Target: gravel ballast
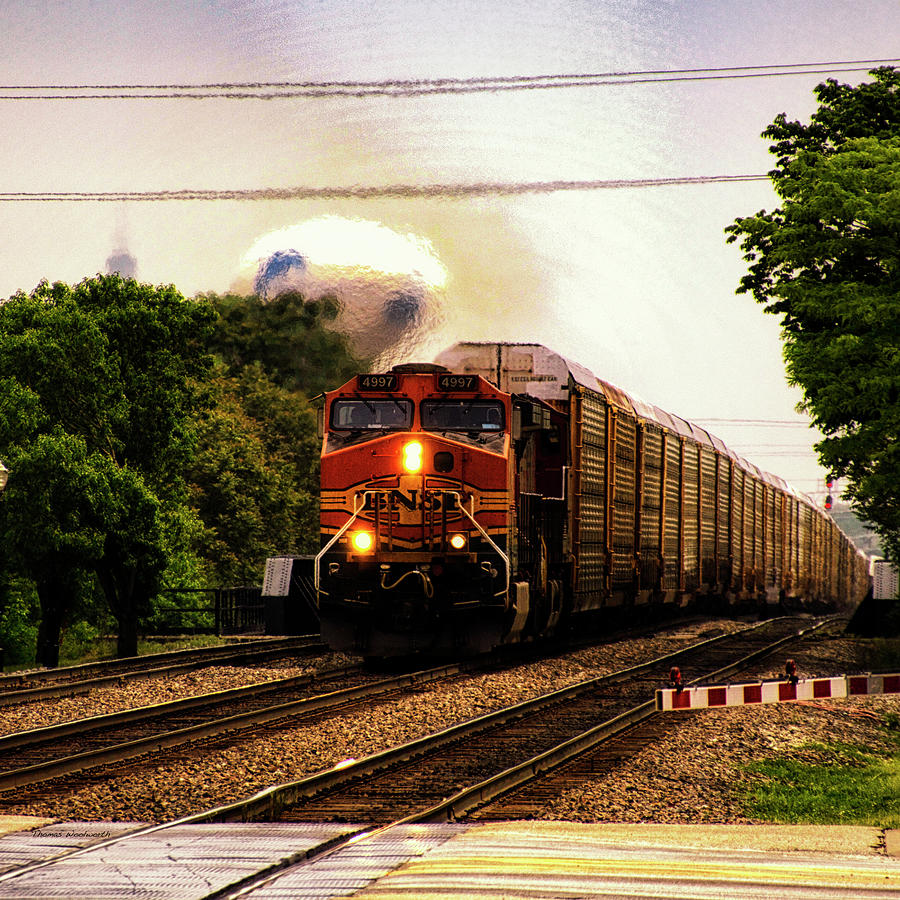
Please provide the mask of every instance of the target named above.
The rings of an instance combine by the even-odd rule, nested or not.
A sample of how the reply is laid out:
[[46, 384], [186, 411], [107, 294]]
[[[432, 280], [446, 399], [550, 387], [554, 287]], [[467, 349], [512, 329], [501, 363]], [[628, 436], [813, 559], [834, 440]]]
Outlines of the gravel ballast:
[[[52, 800], [17, 802], [13, 794], [0, 798], [2, 813], [70, 819], [162, 821], [246, 797], [270, 785], [290, 781], [350, 758], [382, 750], [498, 708], [589, 678], [629, 666], [744, 624], [727, 620], [672, 628], [652, 638], [638, 639], [571, 652], [561, 658], [522, 665], [504, 672], [469, 677], [360, 712], [350, 712], [320, 724], [282, 728], [265, 736], [228, 745], [218, 742], [197, 756], [150, 763], [142, 769], [108, 769], [101, 782], [74, 789], [61, 789]], [[839, 734], [842, 740], [869, 744], [879, 737], [877, 718], [886, 710], [900, 711], [898, 698], [884, 697], [814, 704], [792, 703], [750, 709], [738, 708], [683, 715], [678, 728], [606, 777], [564, 794], [540, 812], [538, 817], [586, 822], [692, 822], [748, 823], [741, 814], [732, 788], [742, 763], [816, 740], [829, 741]], [[801, 677], [859, 672], [866, 642], [851, 638], [821, 640], [808, 654], [793, 652]], [[758, 675], [777, 678], [785, 667], [783, 658]], [[30, 704], [32, 719], [39, 718], [44, 704]], [[192, 680], [190, 691], [208, 690]], [[257, 668], [252, 680], [263, 680]]]
[[36, 701], [0, 708], [0, 735], [12, 733], [184, 698], [293, 677], [310, 675], [323, 670], [352, 664], [354, 659], [344, 654], [327, 654], [299, 665], [293, 659], [256, 666], [212, 666], [182, 674], [129, 681], [123, 678], [123, 683], [96, 688], [87, 693], [47, 700]]

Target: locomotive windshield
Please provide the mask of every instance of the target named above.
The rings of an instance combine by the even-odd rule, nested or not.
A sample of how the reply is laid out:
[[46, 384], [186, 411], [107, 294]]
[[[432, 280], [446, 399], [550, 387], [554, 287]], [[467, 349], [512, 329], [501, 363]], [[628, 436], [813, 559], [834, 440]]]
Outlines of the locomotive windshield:
[[455, 400], [427, 400], [422, 403], [421, 412], [423, 429], [445, 431], [502, 431], [504, 423], [504, 409], [502, 403], [493, 401]]
[[335, 399], [331, 409], [331, 428], [350, 431], [395, 429], [408, 430], [413, 424], [413, 403], [407, 399]]
[[373, 439], [388, 431], [410, 430], [413, 420], [413, 402], [407, 398], [387, 399], [371, 399], [359, 397], [358, 399], [339, 399], [334, 401], [331, 408], [330, 424], [325, 451], [329, 452]]
[[503, 452], [505, 429], [505, 416], [503, 404], [497, 401], [457, 400], [424, 400], [421, 405], [421, 420], [423, 430], [441, 432], [445, 437], [457, 441], [476, 445], [495, 452]]

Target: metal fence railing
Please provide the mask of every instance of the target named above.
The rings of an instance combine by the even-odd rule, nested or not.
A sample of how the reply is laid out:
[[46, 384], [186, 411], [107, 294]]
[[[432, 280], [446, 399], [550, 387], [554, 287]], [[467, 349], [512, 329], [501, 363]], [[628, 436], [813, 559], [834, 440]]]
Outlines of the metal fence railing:
[[183, 588], [169, 589], [162, 592], [153, 615], [144, 621], [144, 630], [157, 633], [176, 634], [213, 634], [220, 635], [265, 633], [265, 608], [261, 598], [261, 587], [245, 587], [225, 588]]

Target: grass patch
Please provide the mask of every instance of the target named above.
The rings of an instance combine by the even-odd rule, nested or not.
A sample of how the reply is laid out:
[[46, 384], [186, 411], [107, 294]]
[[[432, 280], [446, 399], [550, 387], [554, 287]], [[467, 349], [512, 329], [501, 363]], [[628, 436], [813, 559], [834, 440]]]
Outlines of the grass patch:
[[[60, 667], [116, 659], [117, 642], [115, 638], [101, 636], [87, 638], [80, 634], [64, 635], [60, 651]], [[231, 642], [215, 635], [197, 635], [180, 637], [139, 639], [138, 652], [139, 656], [176, 650], [219, 646]], [[22, 670], [35, 668], [33, 653], [29, 659], [16, 660], [2, 668], [4, 672], [11, 673]]]
[[[61, 648], [60, 659], [60, 666], [74, 665], [91, 662], [115, 659], [117, 643], [115, 638], [100, 636], [87, 643], [75, 644], [69, 653], [65, 640]], [[138, 656], [177, 650], [217, 646], [227, 642], [214, 635], [198, 635], [161, 639], [138, 639]]]
[[865, 657], [865, 661], [870, 671], [893, 672], [900, 672], [900, 638], [876, 638], [869, 643]]
[[900, 828], [900, 717], [893, 714], [884, 718], [884, 744], [878, 748], [841, 744], [806, 744], [793, 750], [791, 755], [753, 762], [743, 768], [749, 779], [741, 792], [745, 813], [750, 817], [775, 823], [794, 824], [859, 825], [883, 828]]

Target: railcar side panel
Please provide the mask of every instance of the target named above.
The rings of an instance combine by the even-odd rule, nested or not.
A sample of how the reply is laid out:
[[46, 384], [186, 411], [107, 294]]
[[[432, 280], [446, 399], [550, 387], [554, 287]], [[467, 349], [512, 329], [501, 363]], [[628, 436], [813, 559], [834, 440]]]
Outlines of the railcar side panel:
[[577, 611], [599, 608], [608, 594], [606, 578], [607, 560], [607, 423], [608, 411], [606, 402], [602, 395], [586, 390], [576, 389], [573, 393], [570, 425], [571, 429], [573, 500], [571, 506], [570, 529], [573, 536], [573, 551], [576, 562], [573, 609]]
[[663, 435], [659, 428], [647, 424], [641, 426], [642, 442], [642, 467], [640, 499], [640, 526], [638, 588], [640, 599], [646, 598], [650, 592], [661, 590], [661, 574], [662, 542], [664, 535], [663, 506], [665, 502], [663, 476]]
[[682, 588], [683, 554], [683, 540], [682, 447], [682, 440], [676, 436], [668, 434], [665, 439], [665, 520], [663, 589], [666, 593], [665, 598], [669, 602], [673, 601]]
[[716, 579], [716, 511], [717, 507], [716, 454], [712, 448], [700, 445], [700, 472], [699, 539], [700, 577], [702, 588], [708, 591]]
[[769, 520], [771, 524], [769, 535], [769, 561], [767, 566], [769, 578], [768, 585], [770, 602], [777, 601], [782, 582], [782, 566], [781, 543], [783, 527], [782, 514], [781, 492], [771, 487], [769, 493]]
[[744, 562], [745, 556], [745, 514], [744, 509], [745, 475], [744, 471], [738, 467], [732, 467], [732, 556], [732, 590], [736, 598], [741, 599], [745, 585]]
[[610, 602], [615, 605], [623, 604], [633, 594], [636, 551], [635, 544], [635, 519], [637, 495], [636, 469], [638, 460], [637, 451], [637, 431], [635, 418], [618, 409], [613, 419], [612, 440], [614, 462], [612, 500], [612, 590]]
[[684, 453], [683, 477], [684, 491], [684, 574], [683, 589], [688, 592], [696, 591], [700, 585], [700, 546], [699, 542], [700, 520], [700, 469], [699, 446], [690, 440], [683, 443]]
[[765, 571], [764, 548], [765, 530], [764, 507], [765, 495], [764, 486], [758, 479], [754, 477], [754, 551], [753, 555], [754, 593], [758, 593], [765, 589]]
[[717, 536], [716, 555], [717, 559], [716, 576], [717, 592], [724, 593], [731, 588], [734, 526], [733, 528], [733, 505], [732, 462], [720, 452], [717, 456], [717, 495], [718, 499], [716, 528]]

